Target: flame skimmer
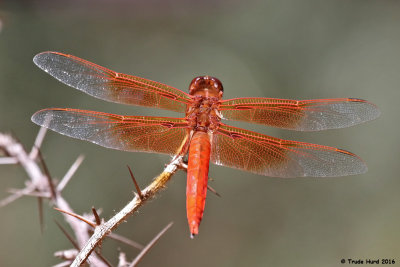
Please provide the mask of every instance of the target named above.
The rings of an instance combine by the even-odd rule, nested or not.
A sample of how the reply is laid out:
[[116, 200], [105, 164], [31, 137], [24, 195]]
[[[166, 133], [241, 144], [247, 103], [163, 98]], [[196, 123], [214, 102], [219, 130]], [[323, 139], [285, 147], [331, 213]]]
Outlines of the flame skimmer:
[[198, 234], [198, 228], [203, 215], [207, 188], [209, 162], [267, 176], [280, 177], [328, 177], [352, 175], [367, 172], [367, 166], [359, 157], [352, 153], [338, 148], [280, 139], [224, 124], [220, 119], [238, 120], [298, 131], [315, 131], [347, 127], [377, 118], [380, 113], [376, 106], [364, 100], [351, 98], [308, 100], [292, 100], [248, 97], [222, 100], [223, 88], [219, 80], [209, 76], [196, 77], [189, 86], [189, 94], [167, 85], [142, 78], [116, 72], [71, 55], [54, 52], [44, 52], [34, 56], [34, 63], [42, 69], [63, 83], [95, 97], [108, 101], [170, 110], [187, 114], [184, 118], [133, 116], [125, 116], [92, 111], [64, 108], [51, 108], [38, 111], [32, 117], [33, 122], [62, 134], [75, 138], [89, 141], [105, 147], [121, 150], [160, 153], [172, 155], [188, 155], [187, 194], [187, 215], [191, 236]]

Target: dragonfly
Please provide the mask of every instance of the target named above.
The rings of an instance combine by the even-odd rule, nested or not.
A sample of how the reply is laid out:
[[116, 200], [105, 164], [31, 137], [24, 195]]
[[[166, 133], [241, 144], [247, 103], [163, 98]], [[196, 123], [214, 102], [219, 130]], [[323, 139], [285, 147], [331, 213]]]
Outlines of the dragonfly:
[[188, 93], [167, 85], [140, 77], [119, 73], [72, 55], [49, 51], [38, 54], [32, 59], [37, 66], [61, 82], [94, 97], [111, 102], [170, 110], [186, 114], [181, 118], [144, 116], [126, 116], [86, 110], [66, 108], [49, 108], [38, 111], [31, 117], [34, 123], [70, 137], [88, 141], [104, 147], [125, 151], [135, 151], [187, 156], [186, 212], [191, 236], [197, 235], [204, 211], [209, 175], [209, 163], [238, 169], [259, 175], [288, 178], [295, 177], [334, 177], [361, 174], [367, 172], [367, 166], [361, 158], [351, 152], [338, 148], [288, 140], [284, 140], [222, 123], [221, 119], [241, 121], [292, 130], [303, 131], [315, 131], [348, 127], [378, 118], [380, 111], [375, 105], [365, 100], [354, 98], [344, 98], [305, 100], [293, 100], [257, 97], [247, 97], [222, 100], [224, 90], [220, 80], [210, 76], [200, 76], [193, 79], [190, 84]]

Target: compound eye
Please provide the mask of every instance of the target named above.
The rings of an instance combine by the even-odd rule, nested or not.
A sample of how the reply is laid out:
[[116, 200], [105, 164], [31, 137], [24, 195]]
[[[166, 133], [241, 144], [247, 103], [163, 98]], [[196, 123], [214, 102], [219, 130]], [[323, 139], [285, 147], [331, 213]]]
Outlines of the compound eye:
[[216, 93], [223, 92], [223, 88], [222, 84], [219, 79], [209, 76], [200, 76], [193, 79], [189, 87], [189, 93], [193, 95], [195, 92], [207, 89], [216, 92]]
[[222, 84], [220, 80], [214, 77], [210, 77], [210, 81], [211, 80], [213, 81], [213, 85], [214, 87], [218, 92], [221, 91], [223, 92], [223, 88]]

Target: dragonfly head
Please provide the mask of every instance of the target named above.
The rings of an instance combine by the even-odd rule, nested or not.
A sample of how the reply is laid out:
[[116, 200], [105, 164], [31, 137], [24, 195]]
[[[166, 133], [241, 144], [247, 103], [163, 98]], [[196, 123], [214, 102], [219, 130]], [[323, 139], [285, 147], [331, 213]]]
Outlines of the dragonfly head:
[[222, 98], [223, 92], [223, 88], [222, 84], [220, 80], [214, 77], [208, 76], [201, 76], [194, 78], [190, 84], [189, 89], [190, 96], [191, 95], [201, 95], [207, 97], [215, 97]]

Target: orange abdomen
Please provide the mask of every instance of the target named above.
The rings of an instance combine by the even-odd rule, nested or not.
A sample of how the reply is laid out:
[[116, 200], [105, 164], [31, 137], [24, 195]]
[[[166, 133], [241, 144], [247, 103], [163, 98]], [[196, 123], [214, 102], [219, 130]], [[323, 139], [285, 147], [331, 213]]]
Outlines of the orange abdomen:
[[194, 133], [190, 144], [187, 174], [186, 204], [187, 208], [187, 215], [190, 231], [192, 235], [198, 235], [198, 228], [202, 218], [205, 205], [209, 167], [210, 153], [211, 146], [209, 136], [207, 133], [200, 131]]

